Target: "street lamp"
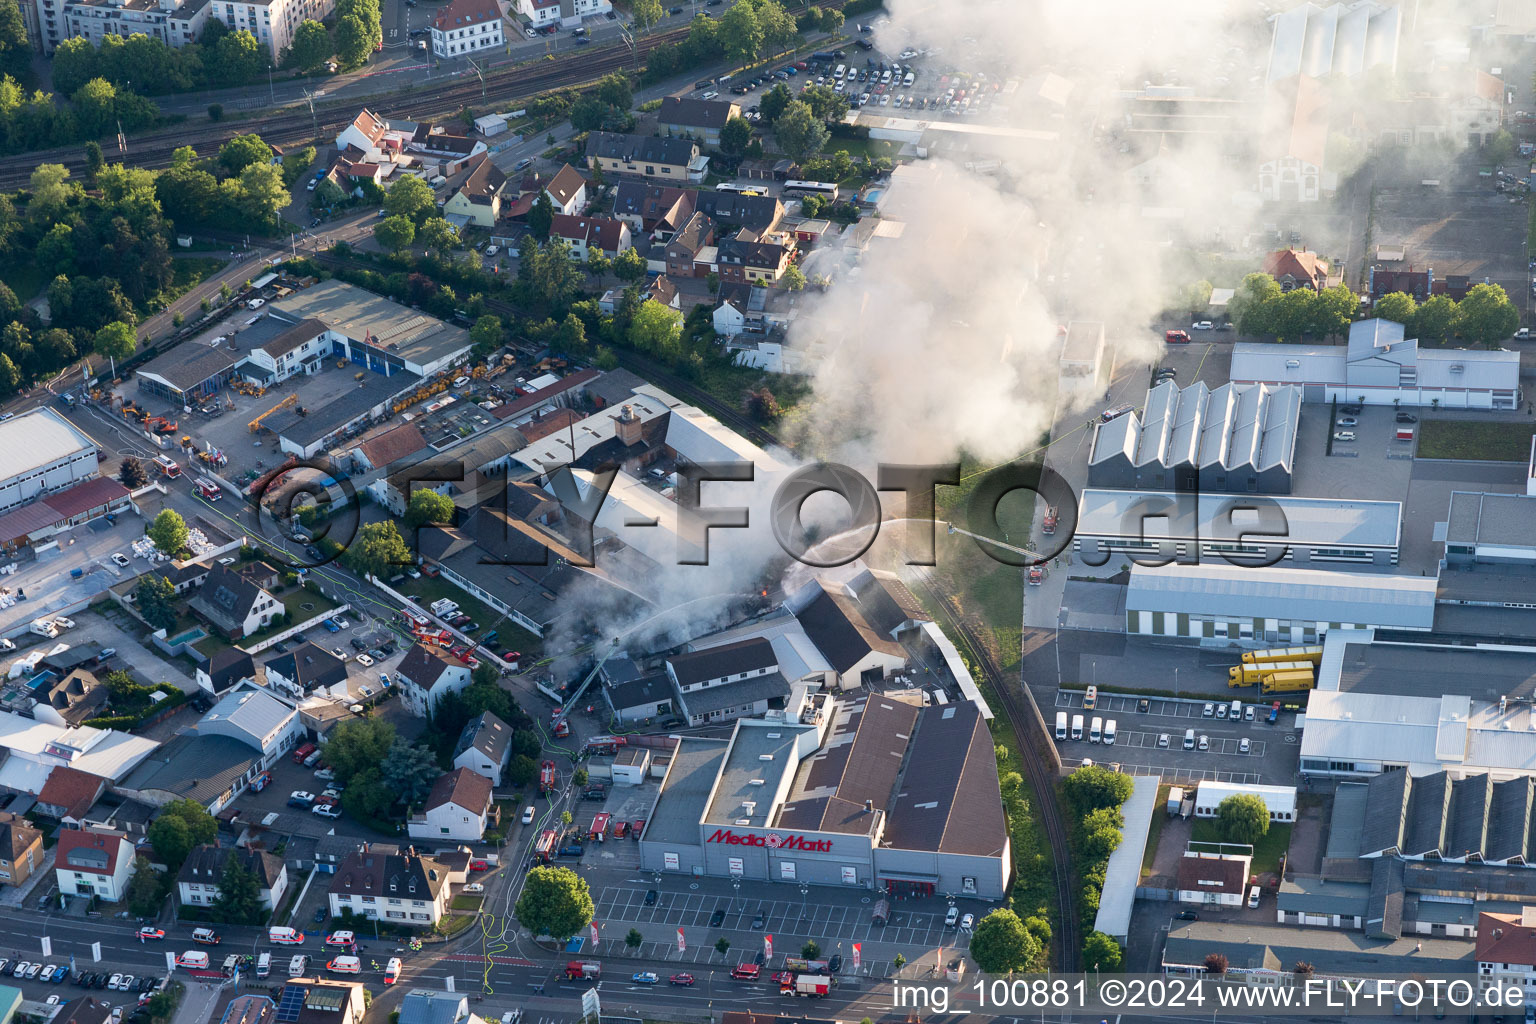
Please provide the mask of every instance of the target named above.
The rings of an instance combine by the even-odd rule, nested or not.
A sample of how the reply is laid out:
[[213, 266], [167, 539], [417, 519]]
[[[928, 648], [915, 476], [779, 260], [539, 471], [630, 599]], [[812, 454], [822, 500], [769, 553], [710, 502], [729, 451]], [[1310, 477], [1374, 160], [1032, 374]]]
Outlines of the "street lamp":
[[[732, 884], [735, 894], [733, 897], [733, 904], [739, 901], [739, 893], [741, 882], [739, 877], [737, 877], [732, 879]], [[742, 912], [740, 909], [735, 910], [738, 914]]]
[[802, 907], [800, 921], [803, 926], [805, 920], [806, 902], [808, 895], [808, 884], [802, 882], [800, 886], [800, 892], [802, 896]]

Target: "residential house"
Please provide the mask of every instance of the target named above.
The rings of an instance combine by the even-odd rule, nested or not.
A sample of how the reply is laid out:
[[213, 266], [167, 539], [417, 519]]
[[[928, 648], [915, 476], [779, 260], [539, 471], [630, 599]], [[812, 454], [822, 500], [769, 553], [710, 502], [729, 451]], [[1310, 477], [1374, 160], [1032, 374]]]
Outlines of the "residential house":
[[408, 992], [400, 1004], [398, 1024], [457, 1024], [469, 1017], [468, 996], [463, 993], [422, 989], [414, 989]]
[[669, 136], [678, 136], [696, 139], [711, 147], [719, 147], [721, 131], [730, 118], [741, 116], [741, 108], [736, 102], [723, 100], [705, 100], [665, 96], [662, 100], [658, 113], [658, 130]]
[[0, 811], [0, 882], [20, 888], [44, 860], [43, 832], [32, 826], [27, 819], [15, 814]]
[[[639, 288], [641, 301], [653, 300], [672, 309], [680, 311], [680, 294], [675, 285], [663, 273], [648, 279], [646, 283]], [[624, 289], [612, 288], [605, 291], [599, 300], [599, 309], [606, 314], [611, 315], [616, 311], [623, 297]], [[532, 444], [535, 439], [529, 435], [529, 440]], [[526, 429], [523, 433], [528, 436]]]
[[408, 833], [414, 839], [445, 839], [469, 842], [482, 841], [487, 824], [496, 809], [492, 799], [492, 780], [462, 765], [437, 778], [420, 814], [411, 816], [408, 822]]
[[373, 852], [366, 845], [351, 853], [338, 865], [327, 890], [332, 917], [340, 916], [344, 909], [360, 916], [426, 928], [436, 925], [446, 911], [449, 892], [448, 870], [432, 858], [409, 851], [404, 854]]
[[413, 421], [394, 426], [364, 439], [351, 452], [352, 463], [360, 475], [376, 470], [386, 470], [395, 465], [425, 454], [429, 451], [429, 445], [418, 424]]
[[664, 671], [647, 673], [643, 671], [627, 656], [618, 656], [606, 660], [600, 671], [604, 697], [615, 717], [625, 723], [659, 720], [670, 717], [677, 700], [670, 676]]
[[781, 706], [790, 693], [790, 687], [780, 671], [777, 657], [769, 640], [758, 637], [674, 656], [666, 660], [664, 669], [676, 690], [680, 715], [692, 726], [763, 715], [771, 706]]
[[108, 690], [100, 684], [95, 674], [85, 669], [77, 669], [49, 678], [41, 678], [30, 687], [28, 710], [34, 719], [58, 725], [79, 725], [87, 719], [98, 715], [106, 705]]
[[502, 774], [510, 758], [512, 728], [492, 712], [487, 711], [466, 723], [454, 750], [454, 765], [473, 771], [489, 780], [493, 786], [502, 786]]
[[571, 248], [573, 258], [582, 263], [587, 262], [591, 251], [598, 251], [611, 258], [631, 247], [630, 229], [626, 223], [614, 218], [602, 216], [570, 216], [556, 213], [552, 219], [550, 236], [564, 239]]
[[346, 662], [312, 642], [306, 641], [284, 654], [269, 660], [265, 664], [266, 681], [269, 687], [295, 697], [303, 697], [321, 688], [327, 688], [346, 681], [349, 674]]
[[217, 901], [222, 879], [231, 862], [236, 862], [256, 878], [262, 907], [269, 910], [277, 908], [288, 888], [287, 870], [282, 858], [261, 850], [240, 849], [201, 844], [190, 851], [177, 877], [180, 901], [183, 906], [209, 906]]
[[488, 152], [488, 148], [483, 141], [442, 129], [426, 123], [416, 125], [410, 136], [402, 141], [404, 149], [412, 153], [437, 158], [440, 173], [450, 177], [463, 171], [475, 157]]
[[65, 765], [58, 765], [53, 768], [37, 796], [36, 808], [40, 813], [72, 826], [80, 822], [106, 789], [106, 780], [99, 776]]
[[[395, 680], [402, 702], [414, 714], [420, 717], [428, 717], [435, 706], [446, 694], [459, 692], [468, 687], [472, 680], [471, 669], [448, 651], [437, 647], [416, 642], [397, 665]], [[447, 531], [433, 531], [434, 534]]]
[[774, 284], [781, 280], [791, 263], [792, 247], [781, 242], [761, 240], [747, 229], [742, 229], [717, 243], [717, 266], [721, 283]]
[[[752, 302], [764, 289], [742, 283], [728, 283], [722, 282], [717, 295], [719, 303], [712, 315], [713, 328], [718, 335], [725, 337], [734, 337], [750, 329], [749, 325], [753, 320]], [[759, 297], [756, 320], [760, 324], [762, 303]]]
[[777, 231], [785, 215], [785, 208], [778, 198], [771, 196], [747, 195], [731, 192], [699, 191], [694, 194], [695, 208], [710, 216], [719, 226], [719, 232], [723, 234], [743, 228], [760, 237]]
[[[471, 171], [442, 207], [445, 216], [462, 216], [476, 226], [488, 229], [494, 227], [500, 215], [503, 189], [507, 179], [505, 175], [494, 163], [487, 153], [471, 161]], [[495, 0], [484, 0], [493, 4]]]
[[1267, 254], [1262, 265], [1262, 272], [1274, 278], [1284, 291], [1290, 291], [1298, 287], [1305, 287], [1321, 293], [1327, 286], [1329, 265], [1314, 252], [1306, 250], [1286, 249]]
[[1536, 1001], [1536, 907], [1521, 907], [1519, 913], [1484, 912], [1478, 913], [1476, 937], [1477, 980], [1481, 991], [1495, 985], [1524, 987], [1527, 1005]]
[[868, 572], [841, 587], [819, 580], [811, 581], [784, 602], [832, 671], [831, 677], [823, 680], [829, 685], [834, 682], [844, 689], [875, 683], [906, 667], [908, 659], [899, 637], [906, 635], [924, 618], [917, 603], [900, 583]]
[[331, 354], [331, 345], [325, 323], [312, 318], [284, 327], [285, 322], [274, 317], [264, 321], [267, 330], [279, 331], [274, 336], [251, 345], [247, 360], [237, 366], [237, 372], [261, 386], [267, 386], [300, 374], [313, 375], [322, 367], [325, 357]]
[[696, 190], [678, 187], [652, 185], [643, 181], [623, 181], [615, 187], [613, 215], [628, 224], [634, 233], [648, 232], [654, 241], [665, 241], [681, 227], [695, 211], [695, 197], [705, 194]]
[[584, 211], [587, 201], [587, 181], [576, 168], [569, 164], [565, 164], [543, 188], [544, 193], [548, 195], [556, 213], [574, 216]]
[[430, 25], [432, 52], [440, 59], [458, 58], [504, 47], [505, 43], [501, 10], [496, 0], [453, 0], [440, 10]]
[[134, 848], [123, 833], [94, 829], [62, 830], [56, 848], [55, 870], [59, 891], [65, 895], [94, 896], [105, 902], [116, 902], [124, 896], [132, 871]]
[[516, 12], [524, 18], [537, 30], [550, 25], [560, 25], [564, 27], [578, 27], [583, 18], [602, 15], [612, 11], [611, 0], [516, 0], [513, 6]]
[[714, 225], [711, 219], [703, 213], [694, 213], [668, 241], [665, 248], [666, 273], [673, 278], [690, 278], [706, 276], [709, 271], [707, 264], [700, 262], [700, 257], [706, 249], [713, 249]]
[[831, 223], [828, 219], [803, 219], [793, 226], [792, 233], [796, 242], [811, 245], [819, 243], [822, 237], [831, 231]]
[[189, 608], [228, 640], [238, 640], [267, 627], [275, 617], [285, 612], [284, 605], [263, 588], [252, 583], [228, 567], [216, 566], [209, 573], [202, 587], [189, 603]]
[[346, 153], [349, 148], [357, 152], [361, 159], [379, 161], [385, 158], [384, 139], [389, 127], [388, 122], [365, 108], [334, 139], [338, 153]]
[[261, 752], [262, 767], [269, 767], [297, 745], [304, 732], [296, 708], [290, 703], [252, 683], [228, 692], [195, 726], [198, 733], [205, 736], [223, 736], [240, 741]]
[[195, 676], [199, 689], [211, 697], [218, 697], [238, 684], [255, 678], [254, 661], [248, 652], [237, 647], [224, 647], [215, 652], [209, 659], [196, 667]]
[[1252, 855], [1221, 854], [1187, 850], [1179, 864], [1175, 889], [1179, 902], [1226, 907], [1241, 907], [1246, 899]]
[[[115, 1009], [111, 1002], [105, 999], [94, 999], [90, 997], [81, 997], [65, 1002], [52, 1018], [52, 1024], [109, 1024]], [[19, 1006], [20, 992], [13, 989], [17, 998], [16, 1002]]]
[[698, 144], [688, 139], [613, 133], [594, 131], [589, 134], [586, 148], [588, 164], [617, 179], [625, 177], [639, 177], [654, 181], [697, 184], [703, 181], [708, 169], [708, 157], [702, 156]]

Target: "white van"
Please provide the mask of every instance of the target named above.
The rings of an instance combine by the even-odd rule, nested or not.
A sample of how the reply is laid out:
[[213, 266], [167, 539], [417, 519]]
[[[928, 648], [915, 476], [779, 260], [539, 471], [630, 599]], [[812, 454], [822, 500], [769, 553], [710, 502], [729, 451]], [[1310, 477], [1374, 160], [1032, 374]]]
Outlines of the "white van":
[[1108, 719], [1105, 723], [1103, 738], [1103, 742], [1107, 745], [1113, 745], [1115, 742], [1117, 727], [1117, 721], [1114, 719]]
[[267, 952], [262, 952], [258, 958], [256, 968], [256, 978], [265, 978], [270, 975], [271, 963], [271, 954]]
[[1082, 741], [1084, 732], [1084, 715], [1077, 714], [1072, 717], [1071, 728], [1071, 739], [1075, 741]]
[[1066, 739], [1068, 734], [1068, 715], [1064, 712], [1057, 712], [1055, 724], [1055, 737], [1058, 741]]
[[298, 977], [302, 976], [307, 972], [309, 959], [308, 955], [297, 955], [291, 958], [288, 969], [289, 977]]
[[845, 64], [838, 64], [834, 72], [834, 77], [839, 80], [842, 80], [845, 76], [847, 69]]
[[1089, 741], [1092, 743], [1099, 743], [1102, 741], [1103, 719], [1099, 716], [1094, 716], [1091, 721], [1089, 735]]
[[361, 970], [361, 962], [359, 956], [343, 955], [335, 958], [328, 963], [326, 969], [332, 973], [353, 974], [359, 974]]
[[177, 966], [188, 969], [205, 970], [209, 968], [210, 962], [208, 954], [198, 951], [185, 951], [177, 959]]
[[1242, 704], [1240, 700], [1235, 699], [1230, 703], [1229, 718], [1233, 720], [1242, 720]]
[[269, 941], [280, 944], [302, 944], [305, 938], [304, 934], [290, 927], [270, 927], [269, 932]]
[[1183, 741], [1183, 749], [1188, 750], [1194, 750], [1196, 743], [1196, 736], [1194, 728], [1186, 729]]
[[1260, 904], [1260, 890], [1259, 886], [1255, 885], [1250, 887], [1248, 895], [1247, 906], [1251, 909], [1257, 909]]

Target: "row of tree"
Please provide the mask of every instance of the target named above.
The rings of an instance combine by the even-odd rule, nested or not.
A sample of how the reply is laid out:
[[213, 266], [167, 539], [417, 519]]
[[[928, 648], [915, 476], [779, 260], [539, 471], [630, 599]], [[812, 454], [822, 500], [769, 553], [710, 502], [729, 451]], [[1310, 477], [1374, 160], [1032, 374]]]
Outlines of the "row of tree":
[[[688, 36], [681, 43], [662, 43], [652, 50], [647, 61], [645, 81], [658, 81], [693, 67], [726, 59], [743, 64], [792, 49], [797, 42], [801, 25], [775, 0], [744, 0], [731, 6], [719, 19], [698, 15], [690, 25]], [[641, 28], [647, 28], [664, 16], [660, 0], [637, 0], [632, 5], [633, 18]], [[843, 17], [841, 11], [827, 10], [813, 13], [804, 20], [806, 27], [834, 33], [841, 28]]]
[[66, 145], [108, 134], [119, 126], [126, 132], [159, 123], [159, 110], [151, 101], [132, 93], [119, 93], [111, 83], [100, 79], [87, 80], [72, 94], [73, 108], [56, 104], [54, 95], [39, 90], [28, 93], [15, 78], [7, 75], [0, 79], [0, 152], [15, 153]]
[[1519, 313], [1502, 287], [1494, 284], [1479, 284], [1471, 288], [1459, 303], [1444, 295], [1431, 296], [1422, 305], [1406, 293], [1390, 293], [1380, 298], [1375, 305], [1375, 315], [1403, 324], [1410, 336], [1432, 344], [1442, 344], [1452, 337], [1492, 347], [1511, 337], [1519, 325]]
[[55, 49], [52, 66], [54, 88], [71, 96], [88, 81], [100, 78], [122, 89], [145, 95], [166, 95], [208, 88], [234, 87], [254, 83], [271, 65], [269, 50], [248, 30], [231, 30], [222, 20], [210, 18], [197, 44], [173, 48], [163, 41], [138, 32], [129, 36], [105, 35], [99, 47], [80, 37], [63, 40]]

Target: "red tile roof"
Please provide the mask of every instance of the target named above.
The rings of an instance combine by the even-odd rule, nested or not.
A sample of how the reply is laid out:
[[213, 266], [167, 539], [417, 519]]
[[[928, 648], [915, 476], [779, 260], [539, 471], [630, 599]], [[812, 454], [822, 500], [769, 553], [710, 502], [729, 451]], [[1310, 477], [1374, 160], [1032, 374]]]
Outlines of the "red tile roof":
[[1178, 890], [1204, 893], [1243, 894], [1247, 880], [1247, 862], [1240, 859], [1186, 856], [1180, 860], [1176, 886]]
[[64, 816], [80, 818], [96, 800], [105, 786], [105, 780], [98, 776], [64, 765], [54, 767], [37, 797], [37, 803], [64, 808]]
[[433, 27], [441, 31], [449, 31], [471, 25], [500, 20], [501, 12], [496, 0], [455, 0], [441, 10], [433, 23]]
[[1476, 953], [1478, 962], [1503, 963], [1528, 966], [1536, 965], [1536, 928], [1522, 924], [1521, 914], [1479, 913]]
[[580, 414], [570, 408], [561, 408], [546, 416], [521, 425], [517, 429], [530, 444], [554, 433], [568, 429], [583, 418]]
[[99, 477], [81, 483], [43, 499], [44, 503], [56, 512], [61, 519], [67, 519], [93, 509], [106, 506], [115, 501], [126, 499], [129, 494], [128, 489], [115, 479]]
[[352, 125], [365, 135], [376, 145], [386, 129], [386, 124], [370, 111], [365, 108], [356, 117]]
[[425, 809], [429, 810], [452, 803], [476, 814], [483, 814], [491, 804], [492, 785], [490, 780], [462, 766], [438, 778], [434, 784], [425, 804]]
[[383, 468], [419, 452], [428, 447], [427, 442], [417, 425], [413, 422], [400, 425], [362, 442], [358, 447], [374, 468]]
[[115, 874], [120, 857], [132, 858], [134, 849], [121, 834], [83, 830], [62, 830], [57, 847], [57, 862], [60, 868], [79, 872], [110, 876]]

